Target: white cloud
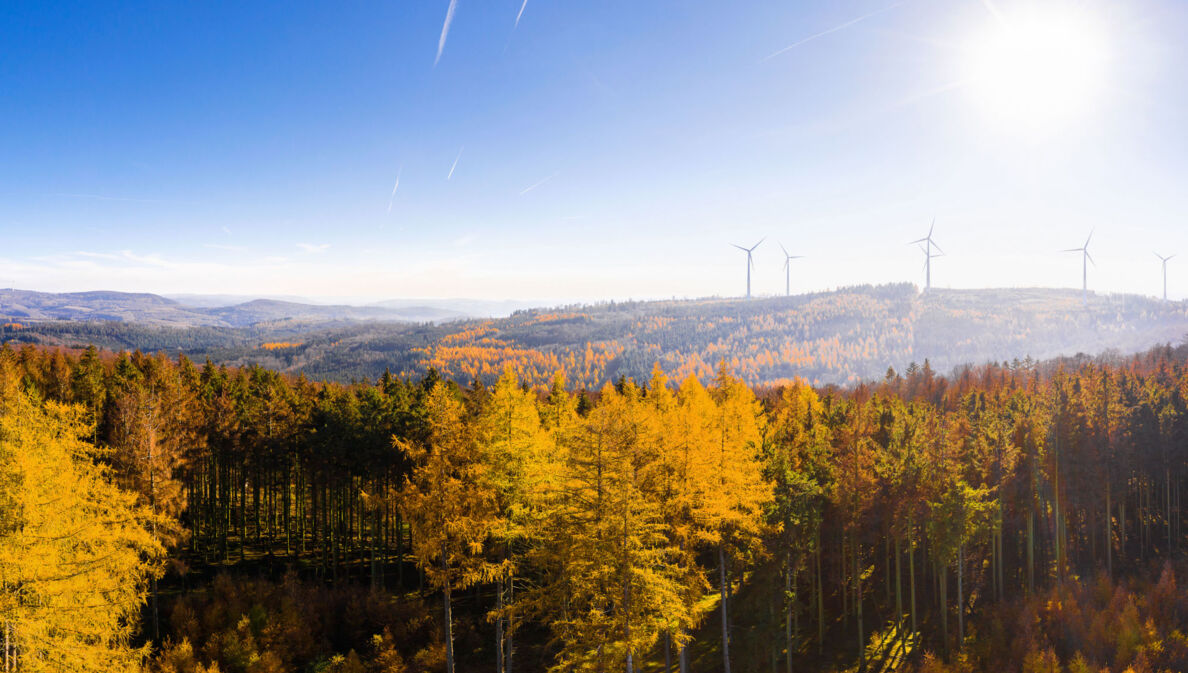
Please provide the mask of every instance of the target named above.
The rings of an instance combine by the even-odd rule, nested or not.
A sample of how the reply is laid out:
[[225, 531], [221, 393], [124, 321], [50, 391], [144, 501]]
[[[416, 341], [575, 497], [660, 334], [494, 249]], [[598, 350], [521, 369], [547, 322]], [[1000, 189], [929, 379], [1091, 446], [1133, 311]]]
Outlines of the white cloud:
[[321, 253], [327, 250], [331, 247], [330, 244], [321, 244], [299, 243], [297, 245], [304, 253], [313, 254]]

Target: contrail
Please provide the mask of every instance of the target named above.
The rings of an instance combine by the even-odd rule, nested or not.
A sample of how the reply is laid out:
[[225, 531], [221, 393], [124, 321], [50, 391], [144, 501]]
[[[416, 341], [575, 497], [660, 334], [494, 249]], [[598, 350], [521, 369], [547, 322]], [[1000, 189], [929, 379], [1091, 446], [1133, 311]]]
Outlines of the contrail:
[[390, 200], [387, 208], [387, 212], [389, 215], [393, 206], [395, 196], [399, 187], [400, 175], [402, 171], [402, 167], [398, 169], [398, 173], [390, 198]]
[[440, 59], [445, 45], [456, 8], [457, 0], [450, 0], [446, 16], [444, 21], [434, 64], [435, 67]]
[[764, 62], [772, 58], [811, 41], [844, 29], [863, 21], [891, 10], [904, 4], [903, 0], [888, 6], [874, 11], [843, 23], [828, 29], [814, 34], [797, 41], [761, 59], [760, 62]]
[[447, 181], [451, 179], [454, 172], [464, 149], [464, 145], [460, 150], [456, 158], [451, 167], [447, 176]]
[[521, 196], [530, 192], [541, 186], [557, 176], [557, 172], [524, 189], [518, 194]]
[[513, 30], [517, 27], [519, 22], [526, 7], [528, 0], [524, 0], [519, 11], [516, 16], [515, 23]]

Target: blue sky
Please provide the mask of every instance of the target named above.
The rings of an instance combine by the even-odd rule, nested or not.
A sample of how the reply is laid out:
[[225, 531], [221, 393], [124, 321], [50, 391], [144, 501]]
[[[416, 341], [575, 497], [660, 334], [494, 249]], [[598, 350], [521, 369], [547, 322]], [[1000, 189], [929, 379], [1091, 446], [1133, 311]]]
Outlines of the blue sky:
[[[51, 291], [98, 289], [351, 298], [460, 297], [568, 300], [741, 294], [744, 257], [728, 245], [768, 241], [756, 251], [755, 291], [780, 294], [785, 286], [778, 240], [798, 255], [791, 283], [800, 290], [895, 281], [923, 282], [921, 253], [905, 243], [924, 234], [932, 217], [946, 256], [935, 261], [934, 284], [941, 286], [1080, 286], [1080, 259], [1057, 251], [1078, 246], [1095, 228], [1090, 286], [1100, 291], [1157, 293], [1160, 267], [1151, 251], [1186, 253], [1169, 264], [1169, 294], [1188, 297], [1188, 126], [1183, 123], [1188, 88], [1188, 4], [1175, 1], [842, 0], [791, 2], [564, 2], [532, 0], [459, 0], [435, 65], [450, 0], [377, 3], [7, 3], [0, 12], [0, 285]], [[1072, 34], [1071, 62], [1002, 69], [1013, 54], [988, 44], [1037, 16], [1054, 41]], [[1024, 106], [1018, 104], [1018, 77], [1032, 78]]]

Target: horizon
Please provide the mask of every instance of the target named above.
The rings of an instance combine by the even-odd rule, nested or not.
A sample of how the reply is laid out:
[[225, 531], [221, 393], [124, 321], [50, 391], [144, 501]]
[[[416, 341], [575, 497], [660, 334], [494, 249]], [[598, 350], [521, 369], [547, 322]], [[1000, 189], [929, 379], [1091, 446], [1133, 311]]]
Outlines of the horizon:
[[[507, 313], [492, 314], [491, 317], [504, 317], [520, 310], [551, 310], [574, 307], [595, 307], [608, 304], [631, 303], [758, 301], [832, 294], [863, 289], [911, 285], [917, 297], [922, 298], [930, 292], [991, 292], [1030, 291], [1058, 293], [1081, 296], [1080, 288], [1027, 285], [966, 288], [935, 286], [926, 291], [920, 284], [907, 281], [893, 281], [884, 283], [862, 283], [805, 290], [795, 290], [788, 294], [777, 292], [754, 293], [751, 298], [744, 295], [654, 296], [562, 299], [520, 298], [486, 299], [475, 297], [348, 297], [316, 295], [246, 294], [222, 293], [182, 293], [130, 292], [101, 288], [53, 292], [24, 288], [0, 287], [0, 292], [28, 292], [52, 295], [107, 293], [154, 296], [166, 299], [188, 308], [210, 308], [229, 307], [256, 301], [273, 301], [314, 306], [344, 306], [356, 308], [435, 308], [462, 311], [457, 305], [468, 304], [490, 306], [505, 305]], [[1088, 297], [1108, 300], [1132, 298], [1163, 303], [1162, 296], [1128, 292], [1096, 291], [1090, 288]], [[1179, 304], [1188, 300], [1169, 297], [1166, 303]], [[468, 314], [470, 318], [483, 317], [478, 314]]]
[[[281, 9], [207, 5], [163, 13], [89, 5], [68, 13], [46, 6], [0, 9], [0, 30], [12, 56], [0, 78], [14, 104], [0, 108], [0, 145], [8, 149], [0, 211], [0, 284], [56, 292], [100, 289], [167, 294], [321, 295], [344, 298], [469, 297], [485, 300], [548, 296], [562, 302], [743, 294], [743, 260], [732, 246], [767, 238], [756, 252], [755, 292], [783, 294], [782, 244], [794, 255], [793, 291], [896, 282], [924, 283], [921, 253], [911, 245], [936, 220], [935, 238], [947, 255], [934, 263], [934, 286], [957, 288], [1030, 286], [1080, 288], [1080, 258], [1067, 252], [1094, 230], [1089, 290], [1158, 296], [1162, 283], [1157, 257], [1188, 249], [1182, 225], [1188, 201], [1175, 180], [1188, 169], [1181, 116], [1186, 94], [1188, 7], [1165, 0], [1145, 0], [1120, 7], [1096, 0], [941, 3], [926, 1], [729, 5], [560, 7], [517, 0], [481, 4], [440, 2], [334, 8], [304, 2]], [[1168, 297], [1188, 298], [1188, 270], [1181, 276], [1176, 259], [1169, 266]]]

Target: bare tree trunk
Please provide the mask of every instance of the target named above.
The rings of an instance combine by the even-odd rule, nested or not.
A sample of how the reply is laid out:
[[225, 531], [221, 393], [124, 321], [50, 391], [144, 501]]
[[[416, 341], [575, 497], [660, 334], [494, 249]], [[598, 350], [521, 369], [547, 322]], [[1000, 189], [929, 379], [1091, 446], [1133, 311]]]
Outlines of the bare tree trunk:
[[785, 573], [785, 597], [786, 602], [785, 621], [786, 653], [786, 673], [792, 673], [793, 667], [793, 654], [794, 650], [793, 635], [793, 614], [796, 610], [793, 592], [792, 571], [792, 561], [789, 553], [789, 557], [786, 562]]
[[897, 628], [897, 635], [902, 641], [903, 637], [903, 627], [904, 623], [903, 616], [902, 585], [901, 550], [901, 537], [896, 534], [894, 543], [895, 555], [895, 597]]
[[908, 549], [910, 605], [912, 629], [913, 637], [918, 632], [916, 598], [916, 577], [914, 559], [914, 534], [909, 540]]
[[964, 567], [964, 545], [961, 545], [958, 550], [957, 567], [957, 601], [959, 636], [958, 650], [963, 649], [964, 635], [964, 621], [963, 617], [964, 609], [963, 577]]
[[816, 534], [815, 553], [816, 572], [815, 573], [817, 604], [818, 648], [818, 655], [823, 654], [823, 648], [825, 625], [824, 619], [823, 596], [823, 584], [821, 570], [821, 547], [820, 524], [818, 523]]
[[863, 628], [862, 596], [859, 551], [857, 536], [857, 531], [855, 531], [852, 551], [854, 575], [854, 601], [858, 641], [859, 665], [858, 671], [864, 671], [866, 666], [865, 655], [865, 641]]
[[1105, 516], [1106, 531], [1105, 546], [1107, 565], [1107, 575], [1112, 579], [1112, 521], [1110, 483], [1107, 475], [1106, 484], [1106, 493]]
[[453, 641], [452, 622], [451, 589], [448, 573], [447, 552], [443, 544], [441, 564], [444, 578], [443, 589], [444, 611], [444, 620], [447, 663], [447, 673], [455, 673], [454, 645]]
[[937, 574], [939, 589], [940, 608], [945, 657], [947, 661], [949, 657], [948, 611], [947, 608], [947, 581], [945, 565], [937, 562]]
[[497, 668], [497, 673], [505, 673], [504, 630], [504, 587], [503, 580], [499, 579], [497, 586], [497, 611], [498, 615], [496, 619], [496, 646]]
[[729, 645], [729, 628], [727, 602], [727, 585], [724, 548], [724, 544], [720, 543], [718, 549], [720, 577], [721, 625], [722, 625], [722, 646], [724, 669], [724, 673], [731, 673]]

